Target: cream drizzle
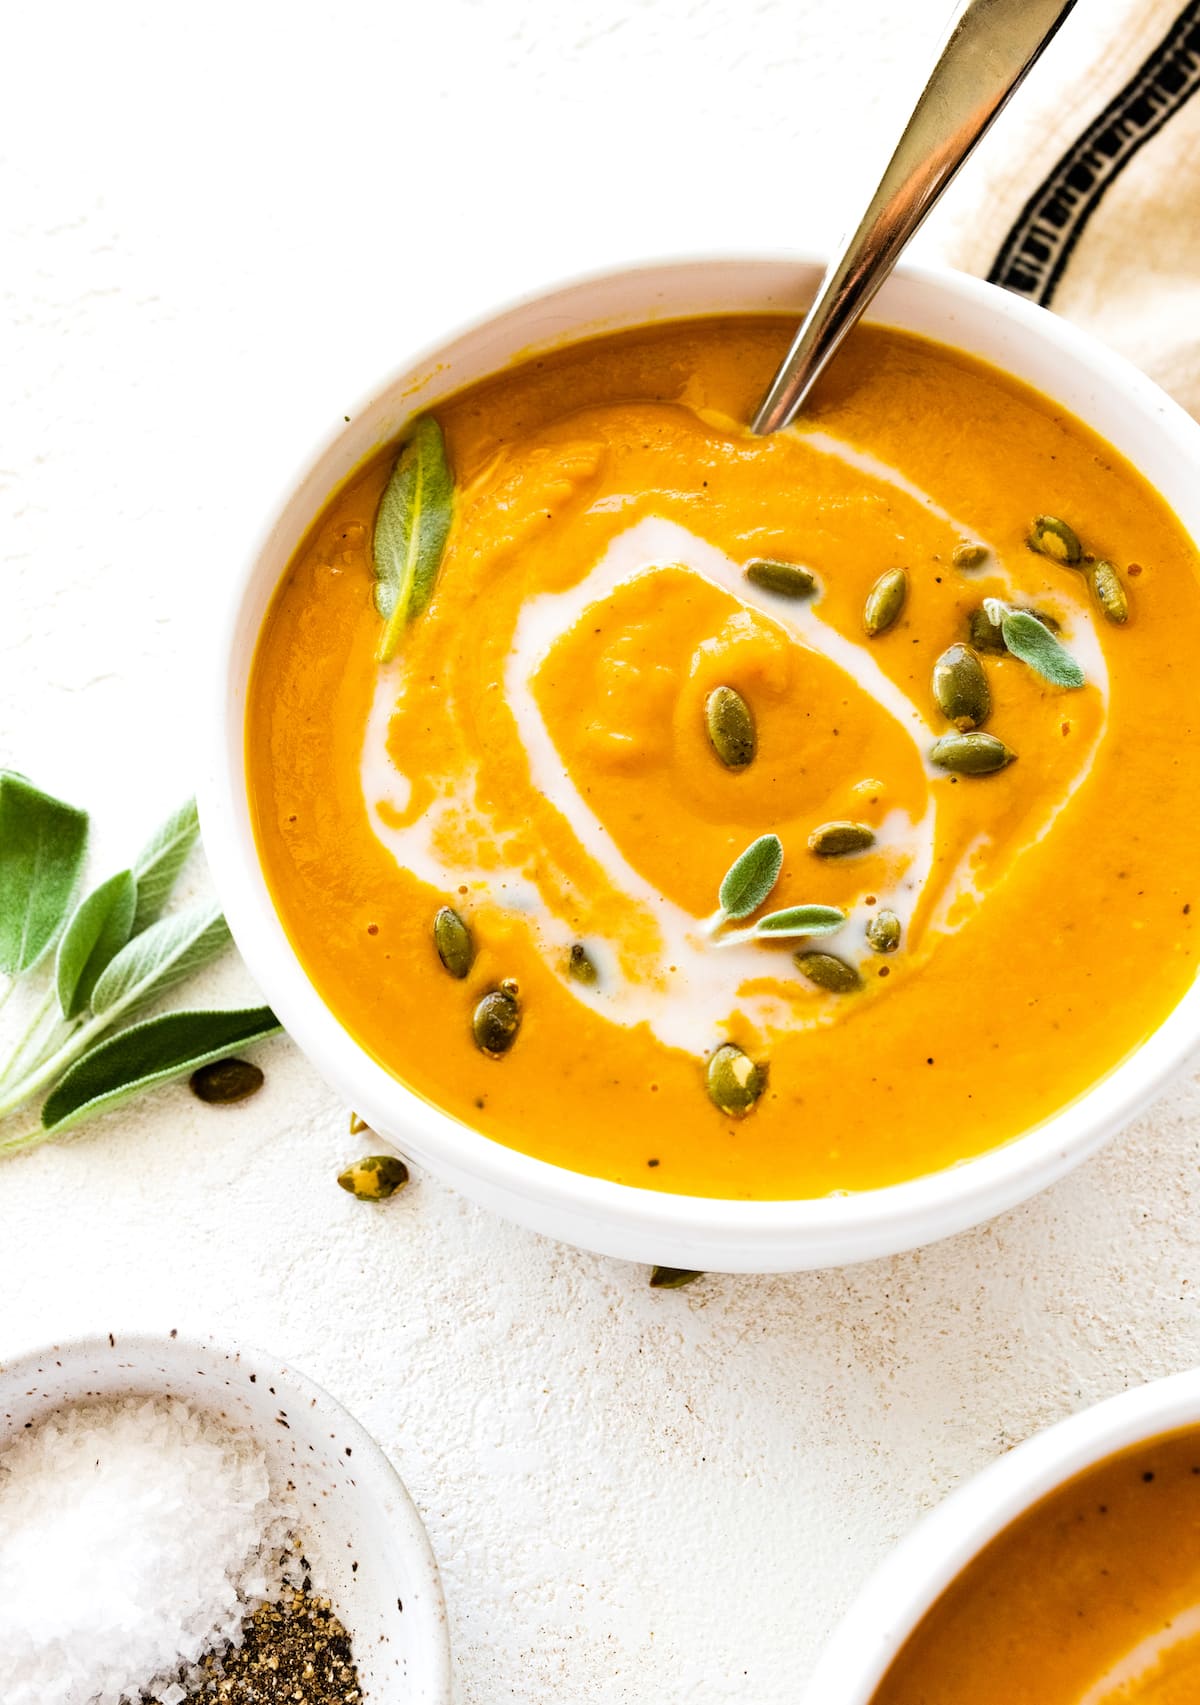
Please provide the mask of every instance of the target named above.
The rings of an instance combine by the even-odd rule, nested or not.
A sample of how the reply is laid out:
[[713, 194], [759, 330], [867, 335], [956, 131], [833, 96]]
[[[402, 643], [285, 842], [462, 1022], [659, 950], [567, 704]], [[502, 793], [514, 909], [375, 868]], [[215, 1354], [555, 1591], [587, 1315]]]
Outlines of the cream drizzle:
[[1167, 1626], [1146, 1637], [1130, 1650], [1079, 1698], [1078, 1705], [1119, 1705], [1119, 1701], [1130, 1699], [1129, 1687], [1148, 1677], [1149, 1673], [1174, 1647], [1200, 1635], [1200, 1604], [1176, 1616]]
[[[620, 586], [665, 566], [682, 566], [735, 598], [743, 607], [767, 616], [855, 680], [912, 740], [932, 777], [926, 753], [940, 732], [881, 669], [866, 644], [849, 639], [820, 617], [819, 598], [798, 603], [749, 584], [739, 564], [680, 524], [649, 515], [616, 536], [590, 573], [568, 590], [529, 598], [520, 612], [505, 670], [505, 691], [529, 764], [531, 785], [563, 815], [579, 843], [630, 902], [654, 920], [661, 948], [660, 962], [643, 976], [623, 969], [616, 945], [593, 937], [584, 941], [602, 976], [589, 988], [562, 977], [563, 986], [574, 998], [599, 1005], [613, 1021], [632, 1026], [646, 1023], [662, 1043], [694, 1052], [707, 1048], [738, 1011], [759, 1027], [799, 1029], [834, 1021], [836, 1003], [816, 999], [800, 1008], [777, 996], [742, 992], [746, 983], [772, 974], [770, 953], [751, 943], [714, 952], [702, 922], [664, 896], [627, 861], [577, 789], [536, 703], [531, 682], [556, 641]], [[549, 961], [563, 963], [575, 934], [541, 900], [536, 873], [447, 865], [437, 849], [438, 830], [449, 811], [477, 810], [475, 776], [444, 792], [412, 823], [399, 829], [385, 819], [385, 810], [405, 811], [412, 785], [388, 752], [388, 728], [405, 683], [399, 662], [380, 668], [360, 758], [362, 791], [373, 831], [401, 867], [448, 894], [461, 888], [525, 916]], [[937, 795], [933, 789], [919, 821], [893, 809], [877, 830], [879, 846], [896, 850], [889, 882], [871, 884], [878, 903], [896, 912], [907, 935], [933, 866], [936, 844]], [[962, 538], [979, 538], [898, 471], [824, 432], [793, 429], [818, 454], [833, 456], [920, 504]], [[980, 846], [976, 843], [961, 860], [908, 963], [925, 959], [940, 934], [957, 933], [980, 900], [972, 869]], [[1067, 637], [1107, 705], [1108, 679], [1104, 656], [1092, 624], [1088, 619], [1072, 621]], [[866, 913], [861, 907], [838, 935], [825, 939], [841, 954], [858, 962], [866, 956]], [[1053, 813], [1027, 845], [1041, 840], [1087, 773], [1099, 734], [1088, 749]], [[999, 576], [980, 576], [992, 592]]]
[[998, 560], [998, 555], [994, 546], [961, 523], [927, 493], [895, 468], [870, 453], [850, 445], [826, 432], [797, 425], [789, 429], [792, 436], [817, 453], [834, 458], [880, 484], [884, 484], [902, 492], [954, 531], [957, 538], [982, 545]]

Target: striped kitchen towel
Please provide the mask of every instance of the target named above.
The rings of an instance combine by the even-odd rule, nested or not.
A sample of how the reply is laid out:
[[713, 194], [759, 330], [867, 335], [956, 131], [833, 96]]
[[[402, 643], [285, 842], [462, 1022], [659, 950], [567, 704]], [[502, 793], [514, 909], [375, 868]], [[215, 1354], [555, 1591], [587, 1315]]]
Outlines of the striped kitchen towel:
[[1137, 363], [1192, 412], [1200, 417], [1200, 102], [1190, 98], [1200, 90], [1200, 0], [1080, 0], [1058, 37], [951, 191], [929, 234], [942, 258], [1077, 321]]

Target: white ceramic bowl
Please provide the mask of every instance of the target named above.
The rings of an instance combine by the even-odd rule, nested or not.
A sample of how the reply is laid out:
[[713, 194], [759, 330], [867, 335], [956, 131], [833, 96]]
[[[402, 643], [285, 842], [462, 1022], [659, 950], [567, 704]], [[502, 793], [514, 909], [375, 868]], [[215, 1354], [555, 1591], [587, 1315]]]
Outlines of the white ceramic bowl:
[[[310, 983], [275, 913], [255, 852], [244, 770], [244, 717], [251, 660], [265, 610], [293, 552], [331, 491], [373, 448], [399, 433], [413, 413], [521, 356], [607, 329], [716, 312], [802, 310], [822, 270], [811, 259], [743, 257], [659, 263], [586, 278], [508, 307], [411, 360], [327, 440], [284, 501], [235, 588], [216, 639], [215, 694], [208, 718], [214, 736], [200, 792], [205, 844], [234, 935], [256, 979], [294, 1039], [345, 1101], [410, 1157], [474, 1198], [537, 1230], [607, 1254], [689, 1268], [767, 1272], [845, 1264], [930, 1242], [990, 1217], [1037, 1192], [1093, 1152], [1152, 1097], [1200, 1035], [1200, 988], [1194, 988], [1152, 1037], [1093, 1089], [1053, 1118], [992, 1153], [914, 1181], [859, 1194], [811, 1200], [736, 1202], [668, 1194], [598, 1180], [544, 1163], [482, 1136], [413, 1095], [355, 1042]], [[1062, 320], [985, 283], [952, 272], [903, 268], [884, 287], [871, 318], [923, 334], [983, 358], [1035, 386], [1083, 419], [1131, 459], [1172, 505], [1194, 538], [1200, 538], [1200, 427], [1141, 373]]]
[[326, 1592], [351, 1635], [356, 1663], [366, 1696], [382, 1705], [451, 1705], [451, 1687], [446, 1615], [437, 1569], [421, 1520], [390, 1462], [369, 1435], [327, 1392], [281, 1362], [257, 1351], [174, 1337], [112, 1336], [71, 1341], [0, 1364], [0, 1446], [29, 1424], [81, 1400], [138, 1395], [171, 1395], [220, 1416], [232, 1427], [249, 1430], [263, 1449], [273, 1481], [296, 1486], [306, 1558], [311, 1562], [314, 1590]]
[[1200, 1371], [1194, 1370], [1138, 1387], [1077, 1414], [1025, 1442], [955, 1491], [910, 1533], [875, 1572], [834, 1633], [804, 1693], [804, 1705], [867, 1705], [905, 1641], [945, 1590], [990, 1541], [1037, 1502], [1075, 1476], [1123, 1449], [1200, 1422]]

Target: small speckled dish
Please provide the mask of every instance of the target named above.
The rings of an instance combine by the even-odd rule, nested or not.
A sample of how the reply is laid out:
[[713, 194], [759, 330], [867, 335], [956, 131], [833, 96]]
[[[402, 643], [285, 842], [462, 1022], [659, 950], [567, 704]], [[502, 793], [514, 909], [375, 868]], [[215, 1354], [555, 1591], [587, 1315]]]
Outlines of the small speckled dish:
[[451, 1705], [450, 1662], [445, 1610], [436, 1564], [418, 1513], [390, 1462], [361, 1426], [326, 1392], [280, 1361], [254, 1350], [168, 1336], [111, 1336], [68, 1341], [0, 1364], [0, 1448], [21, 1429], [75, 1402], [138, 1395], [170, 1395], [219, 1416], [232, 1429], [250, 1430], [263, 1449], [274, 1482], [295, 1485], [305, 1557], [311, 1562], [314, 1589], [327, 1595], [352, 1636], [354, 1654], [367, 1705]]

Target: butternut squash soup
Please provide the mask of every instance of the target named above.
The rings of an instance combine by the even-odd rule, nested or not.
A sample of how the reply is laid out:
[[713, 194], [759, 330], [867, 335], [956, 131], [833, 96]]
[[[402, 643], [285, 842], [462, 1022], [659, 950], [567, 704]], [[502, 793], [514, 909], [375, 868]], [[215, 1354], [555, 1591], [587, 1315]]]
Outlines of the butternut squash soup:
[[1155, 1028], [1193, 980], [1200, 904], [1200, 837], [1192, 832], [1200, 589], [1194, 548], [1162, 501], [1112, 449], [1042, 396], [951, 350], [885, 328], [859, 328], [796, 427], [760, 440], [744, 426], [792, 331], [782, 318], [742, 317], [667, 324], [562, 348], [444, 400], [334, 492], [290, 565], [263, 626], [248, 699], [248, 769], [262, 863], [278, 912], [314, 985], [360, 1043], [416, 1092], [488, 1136], [565, 1167], [629, 1184], [729, 1199], [800, 1198], [885, 1185], [947, 1167], [1020, 1135], [1090, 1087]]
[[1067, 1483], [1003, 1532], [975, 1559], [914, 1631], [875, 1696], [873, 1705], [1195, 1705], [1200, 1696], [1200, 1433], [1191, 1428], [1125, 1451]]

